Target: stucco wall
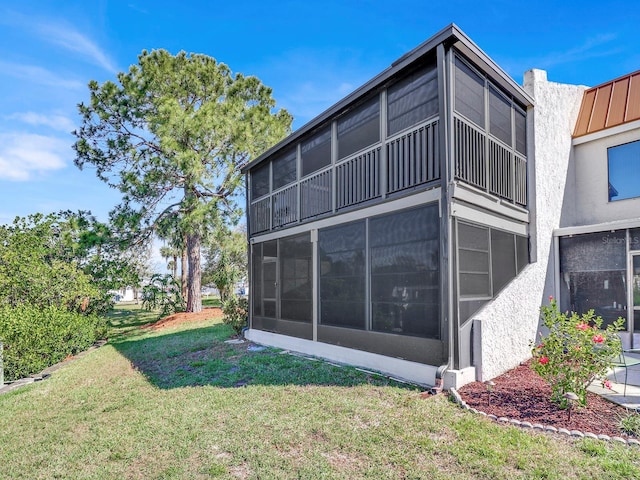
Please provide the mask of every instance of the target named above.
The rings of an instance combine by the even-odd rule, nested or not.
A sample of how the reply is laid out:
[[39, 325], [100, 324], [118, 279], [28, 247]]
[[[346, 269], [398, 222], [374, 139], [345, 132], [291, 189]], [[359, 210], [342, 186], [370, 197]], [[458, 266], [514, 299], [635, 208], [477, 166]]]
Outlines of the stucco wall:
[[571, 136], [579, 110], [582, 94], [586, 87], [561, 84], [547, 81], [546, 72], [534, 69], [525, 74], [524, 88], [536, 101], [532, 121], [528, 126], [529, 151], [533, 152], [536, 179], [535, 196], [534, 232], [537, 252], [537, 261], [529, 266], [493, 301], [472, 317], [481, 322], [481, 352], [476, 355], [476, 374], [479, 380], [486, 380], [502, 373], [530, 357], [530, 342], [536, 338], [539, 321], [539, 307], [553, 291], [553, 230], [559, 227], [572, 149]]
[[579, 138], [580, 142], [574, 147], [575, 157], [575, 212], [563, 219], [562, 226], [589, 225], [614, 221], [632, 219], [640, 217], [640, 198], [620, 200], [612, 202], [608, 202], [608, 163], [607, 148], [638, 140], [640, 139], [640, 122], [634, 122], [630, 129], [610, 129], [600, 133], [610, 133], [606, 136], [598, 135], [592, 135]]

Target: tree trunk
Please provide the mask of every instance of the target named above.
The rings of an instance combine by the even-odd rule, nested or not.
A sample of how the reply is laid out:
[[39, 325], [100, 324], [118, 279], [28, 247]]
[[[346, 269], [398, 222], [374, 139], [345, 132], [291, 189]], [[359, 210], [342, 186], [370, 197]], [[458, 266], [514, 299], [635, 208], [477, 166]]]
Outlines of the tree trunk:
[[173, 266], [172, 271], [174, 281], [175, 280], [177, 280], [177, 255], [174, 254], [172, 258], [173, 262]]
[[188, 265], [187, 248], [187, 237], [188, 236], [184, 235], [184, 240], [181, 255], [182, 253], [181, 260], [181, 286], [182, 296], [186, 303], [188, 301], [187, 278]]
[[201, 284], [201, 275], [200, 252], [201, 239], [199, 233], [187, 234], [188, 268], [188, 283], [187, 308], [187, 312], [202, 312]]

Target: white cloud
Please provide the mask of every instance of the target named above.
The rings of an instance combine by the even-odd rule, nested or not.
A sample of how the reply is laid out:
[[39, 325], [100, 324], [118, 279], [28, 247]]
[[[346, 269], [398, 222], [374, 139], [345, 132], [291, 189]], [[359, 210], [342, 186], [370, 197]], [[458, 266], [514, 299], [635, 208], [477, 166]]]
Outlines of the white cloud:
[[543, 56], [536, 57], [504, 58], [496, 58], [505, 70], [516, 76], [531, 68], [548, 69], [558, 66], [578, 62], [582, 62], [588, 59], [606, 57], [621, 53], [620, 47], [611, 47], [612, 43], [618, 37], [614, 34], [606, 34], [598, 34], [587, 39], [577, 46], [573, 46], [561, 51], [552, 52]]
[[16, 133], [0, 134], [0, 179], [12, 181], [28, 181], [36, 174], [62, 169], [67, 165], [64, 158], [70, 154], [69, 143], [58, 138], [34, 134]]
[[93, 63], [101, 67], [111, 73], [116, 73], [117, 70], [113, 63], [106, 53], [101, 50], [93, 41], [79, 32], [68, 26], [49, 24], [38, 24], [35, 28], [38, 33], [47, 39], [52, 43], [56, 44], [70, 51], [78, 53], [87, 58]]
[[37, 66], [5, 62], [0, 61], [0, 69], [4, 75], [9, 75], [24, 80], [47, 86], [56, 87], [67, 89], [80, 89], [85, 87], [85, 83], [75, 80], [65, 79], [44, 68]]
[[15, 113], [6, 117], [10, 120], [15, 120], [34, 126], [46, 126], [55, 130], [69, 133], [77, 127], [67, 116], [56, 114], [46, 115], [34, 112], [23, 112], [21, 113]]
[[[354, 85], [360, 85], [373, 75], [375, 68], [366, 63], [361, 52], [344, 49], [295, 49], [283, 53], [277, 58], [268, 59], [268, 64], [261, 66], [267, 77], [271, 74], [278, 77], [278, 81], [282, 84], [279, 90], [274, 93], [279, 105], [285, 107], [295, 118], [295, 129], [316, 116], [354, 90]], [[268, 81], [261, 75], [262, 81]]]

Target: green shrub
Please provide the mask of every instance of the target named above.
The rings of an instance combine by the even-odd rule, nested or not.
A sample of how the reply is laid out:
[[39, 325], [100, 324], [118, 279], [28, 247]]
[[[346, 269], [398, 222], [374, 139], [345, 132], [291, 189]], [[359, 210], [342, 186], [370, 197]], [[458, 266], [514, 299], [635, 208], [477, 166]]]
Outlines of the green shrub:
[[640, 436], [640, 413], [635, 410], [630, 410], [625, 414], [619, 416], [618, 427], [622, 432], [636, 437]]
[[41, 371], [45, 368], [87, 349], [98, 339], [106, 336], [106, 320], [94, 315], [84, 315], [56, 307], [41, 308], [29, 305], [22, 305], [15, 307], [0, 307], [0, 340], [4, 345], [3, 359], [5, 380], [12, 381]]
[[182, 295], [180, 283], [174, 279], [172, 275], [154, 274], [151, 278], [150, 283], [142, 288], [143, 301], [142, 305], [145, 310], [159, 310], [159, 319], [178, 312], [183, 312], [186, 307], [184, 299]]
[[568, 399], [564, 397], [564, 393], [573, 392], [578, 396], [580, 405], [586, 405], [586, 388], [597, 378], [603, 379], [607, 371], [611, 369], [613, 360], [621, 351], [621, 342], [616, 332], [623, 329], [624, 319], [620, 318], [602, 330], [602, 318], [595, 316], [593, 309], [581, 316], [574, 312], [561, 313], [554, 298], [550, 296], [550, 305], [541, 307], [543, 324], [549, 331], [545, 337], [541, 336], [540, 343], [532, 348], [532, 369], [550, 384], [552, 391], [551, 401], [563, 408], [569, 407]]
[[247, 325], [248, 313], [248, 300], [244, 297], [238, 297], [234, 295], [230, 295], [223, 303], [222, 307], [224, 316], [222, 321], [227, 325], [231, 326], [236, 334], [240, 334], [243, 328]]

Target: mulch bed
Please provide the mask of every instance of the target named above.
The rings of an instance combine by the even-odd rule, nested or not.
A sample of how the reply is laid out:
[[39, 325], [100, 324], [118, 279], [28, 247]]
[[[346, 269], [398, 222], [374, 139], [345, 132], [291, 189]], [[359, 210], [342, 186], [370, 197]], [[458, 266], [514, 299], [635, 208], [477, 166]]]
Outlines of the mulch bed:
[[162, 328], [180, 325], [186, 323], [222, 317], [222, 309], [218, 307], [206, 307], [201, 312], [193, 313], [183, 312], [170, 315], [155, 322], [143, 325], [139, 328], [156, 330]]
[[471, 407], [489, 414], [553, 427], [605, 435], [627, 437], [618, 428], [619, 419], [629, 412], [625, 408], [609, 401], [596, 394], [587, 392], [587, 407], [574, 409], [571, 413], [571, 421], [568, 420], [568, 411], [560, 409], [550, 402], [551, 390], [548, 384], [530, 368], [528, 361], [494, 379], [495, 385], [492, 389], [490, 404], [488, 398], [487, 386], [480, 382], [471, 383], [459, 389], [460, 397]]

